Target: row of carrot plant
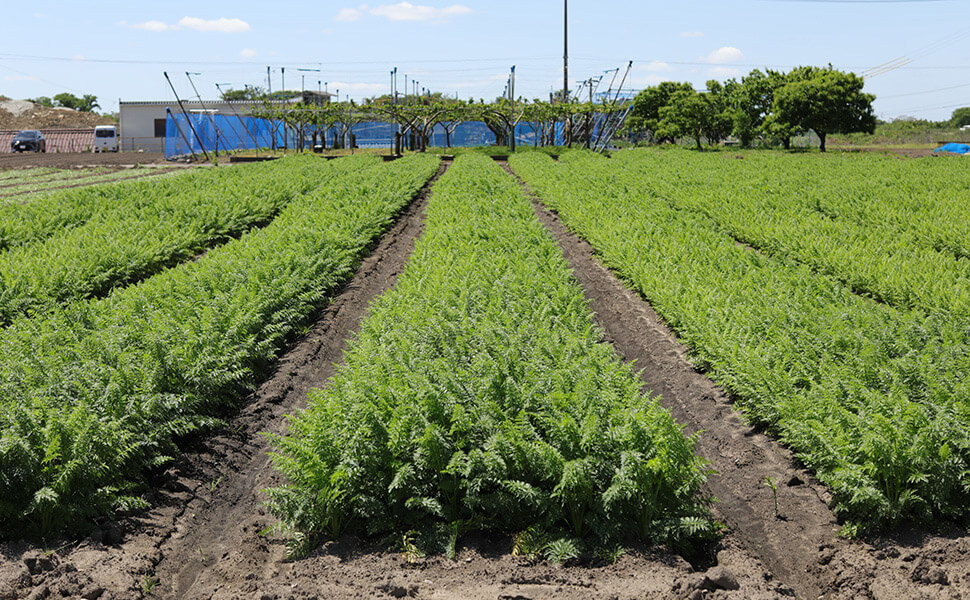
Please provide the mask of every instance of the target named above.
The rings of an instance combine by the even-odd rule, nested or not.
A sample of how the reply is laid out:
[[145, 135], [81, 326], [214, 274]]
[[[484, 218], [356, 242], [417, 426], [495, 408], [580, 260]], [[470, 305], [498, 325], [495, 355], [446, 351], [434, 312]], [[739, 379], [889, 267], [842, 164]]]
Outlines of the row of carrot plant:
[[[709, 217], [735, 238], [769, 254], [783, 256], [809, 265], [816, 271], [839, 280], [856, 291], [901, 308], [948, 312], [960, 317], [970, 316], [970, 261], [938, 249], [918, 227], [902, 228], [874, 219], [853, 218], [847, 211], [861, 202], [839, 177], [819, 181], [811, 163], [793, 163], [785, 157], [754, 157], [744, 160], [685, 152], [635, 151], [618, 153], [619, 162], [636, 173], [640, 181], [677, 208], [699, 212]], [[901, 202], [889, 192], [877, 202], [869, 202], [865, 211], [855, 211], [856, 215], [886, 212]], [[960, 182], [949, 182], [948, 196], [935, 203], [937, 207], [958, 202]], [[839, 161], [848, 168], [862, 163], [875, 172], [883, 166], [859, 156]], [[814, 201], [806, 201], [806, 188], [810, 188], [812, 197], [826, 200], [826, 208], [818, 210]], [[934, 222], [924, 215], [923, 221], [949, 226], [948, 219], [937, 216]], [[944, 170], [948, 161], [932, 161], [932, 165]], [[909, 204], [923, 207], [930, 202], [913, 201]], [[970, 209], [963, 208], [964, 218], [970, 218]], [[904, 209], [899, 221], [911, 211]], [[946, 172], [939, 172], [937, 177], [946, 178]]]
[[409, 157], [386, 165], [374, 157], [357, 157], [334, 162], [328, 184], [292, 202], [267, 227], [253, 231], [204, 255], [98, 300], [72, 303], [41, 318], [18, 320], [0, 333], [0, 536], [27, 530], [56, 531], [117, 507], [143, 504], [136, 493], [145, 471], [170, 460], [178, 436], [209, 425], [255, 387], [284, 344], [353, 272], [368, 247], [438, 168], [436, 157]]
[[70, 178], [61, 178], [39, 181], [29, 181], [16, 185], [0, 185], [0, 201], [7, 203], [20, 203], [35, 199], [43, 194], [62, 189], [84, 187], [93, 185], [124, 181], [128, 179], [153, 178], [167, 173], [167, 171], [156, 168], [134, 168], [125, 170], [96, 173]]
[[35, 198], [28, 202], [14, 202], [0, 205], [0, 251], [40, 241], [66, 228], [77, 227], [97, 215], [113, 212], [121, 214], [147, 206], [161, 197], [174, 196], [195, 188], [209, 186], [219, 181], [229, 182], [238, 177], [244, 177], [246, 169], [217, 169], [205, 168], [174, 175], [53, 191]]
[[539, 222], [519, 185], [487, 157], [463, 154], [433, 188], [424, 234], [394, 289], [375, 301], [339, 372], [326, 389], [312, 392], [308, 409], [290, 418], [288, 435], [275, 438], [274, 464], [288, 477], [288, 486], [271, 490], [271, 509], [305, 544], [344, 533], [397, 534], [427, 550], [453, 551], [458, 536], [473, 529], [518, 533], [519, 551], [540, 552], [539, 539], [556, 539], [559, 548], [575, 547], [578, 538], [596, 546], [631, 539], [672, 543], [694, 541], [715, 531], [699, 487], [706, 475], [689, 439], [655, 399], [641, 394], [638, 376], [620, 361], [591, 320], [591, 311], [553, 238]]
[[281, 161], [223, 169], [204, 178], [190, 177], [158, 185], [147, 183], [128, 191], [139, 194], [136, 202], [130, 200], [94, 213], [84, 224], [58, 231], [43, 241], [10, 249], [0, 255], [0, 325], [6, 325], [19, 316], [49, 310], [52, 305], [85, 298], [104, 296], [114, 288], [134, 282], [189, 259], [254, 227], [266, 224], [291, 200], [324, 183], [330, 171], [325, 162], [311, 157], [291, 157]]
[[847, 533], [904, 519], [967, 518], [970, 514], [970, 428], [970, 332], [948, 314], [898, 310], [853, 293], [849, 288], [797, 262], [768, 257], [738, 243], [705, 214], [673, 208], [652, 175], [599, 156], [572, 153], [557, 163], [539, 154], [512, 156], [512, 167], [572, 230], [588, 240], [609, 266], [646, 298], [691, 348], [693, 361], [729, 391], [751, 420], [775, 432], [834, 492], [833, 508], [846, 519]]
[[34, 168], [15, 170], [0, 173], [0, 189], [34, 184], [38, 184], [98, 176], [115, 172], [120, 172], [116, 169], [109, 169], [105, 167], [54, 170], [43, 168]]

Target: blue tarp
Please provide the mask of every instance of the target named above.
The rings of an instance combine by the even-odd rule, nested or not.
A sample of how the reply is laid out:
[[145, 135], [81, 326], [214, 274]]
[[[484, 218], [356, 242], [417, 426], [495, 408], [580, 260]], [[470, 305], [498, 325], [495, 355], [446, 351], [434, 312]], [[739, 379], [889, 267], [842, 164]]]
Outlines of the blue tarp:
[[936, 152], [947, 152], [959, 154], [967, 154], [970, 150], [970, 145], [966, 144], [954, 143], [947, 143], [936, 150]]

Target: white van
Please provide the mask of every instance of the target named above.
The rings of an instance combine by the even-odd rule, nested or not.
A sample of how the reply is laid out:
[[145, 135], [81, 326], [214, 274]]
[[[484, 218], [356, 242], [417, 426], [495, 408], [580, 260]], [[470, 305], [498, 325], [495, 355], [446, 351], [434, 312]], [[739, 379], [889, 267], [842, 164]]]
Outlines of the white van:
[[117, 126], [95, 126], [95, 137], [93, 147], [93, 152], [104, 152], [109, 151], [114, 152], [118, 152], [119, 148], [117, 130]]

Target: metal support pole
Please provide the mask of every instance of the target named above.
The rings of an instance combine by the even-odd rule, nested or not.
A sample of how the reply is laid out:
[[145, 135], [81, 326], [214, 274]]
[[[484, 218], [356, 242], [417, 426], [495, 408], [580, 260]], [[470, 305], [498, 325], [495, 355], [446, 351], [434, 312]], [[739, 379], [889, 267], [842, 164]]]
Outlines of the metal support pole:
[[[198, 100], [202, 109], [208, 116], [213, 128], [213, 132], [215, 136], [215, 156], [219, 156], [218, 128], [213, 115], [209, 112], [203, 101], [199, 92], [191, 78], [192, 73], [186, 72], [187, 79], [189, 80], [191, 86], [195, 92]], [[193, 73], [197, 75], [201, 75], [201, 73]]]
[[189, 126], [200, 146], [207, 160], [211, 160], [208, 154], [185, 109], [182, 101], [178, 95], [166, 71], [163, 74], [168, 82], [173, 93], [174, 94], [182, 112], [186, 119]]

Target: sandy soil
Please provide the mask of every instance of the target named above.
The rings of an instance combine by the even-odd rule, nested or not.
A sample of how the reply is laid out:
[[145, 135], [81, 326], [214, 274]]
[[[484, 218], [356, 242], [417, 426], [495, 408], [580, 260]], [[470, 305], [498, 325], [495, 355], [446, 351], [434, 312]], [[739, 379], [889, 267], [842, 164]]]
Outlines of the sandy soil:
[[[85, 539], [0, 545], [0, 599], [75, 597], [92, 598], [402, 598], [495, 600], [680, 598], [970, 598], [970, 536], [955, 529], [932, 533], [908, 530], [891, 537], [849, 542], [835, 537], [837, 523], [826, 504], [826, 491], [792, 463], [788, 452], [741, 420], [722, 391], [690, 365], [686, 350], [647, 305], [599, 264], [590, 246], [568, 232], [553, 214], [536, 204], [537, 213], [559, 241], [607, 336], [624, 360], [637, 360], [646, 388], [657, 394], [689, 432], [699, 432], [698, 449], [719, 472], [711, 477], [708, 491], [718, 497], [717, 516], [731, 528], [723, 540], [695, 565], [663, 549], [632, 548], [613, 565], [585, 562], [556, 566], [509, 555], [510, 540], [503, 537], [463, 539], [457, 561], [438, 557], [412, 561], [375, 543], [348, 538], [330, 542], [302, 560], [285, 561], [285, 541], [280, 535], [260, 533], [274, 522], [261, 504], [260, 490], [281, 481], [267, 459], [264, 431], [281, 432], [285, 427], [283, 415], [303, 405], [308, 388], [325, 386], [373, 298], [390, 288], [403, 268], [422, 227], [426, 190], [401, 216], [353, 278], [321, 315], [315, 327], [284, 356], [276, 372], [248, 401], [226, 429], [186, 442], [184, 455], [156, 481], [151, 510], [103, 522]], [[764, 476], [780, 481], [778, 517]]]

